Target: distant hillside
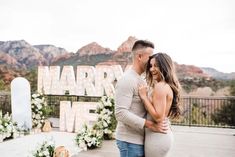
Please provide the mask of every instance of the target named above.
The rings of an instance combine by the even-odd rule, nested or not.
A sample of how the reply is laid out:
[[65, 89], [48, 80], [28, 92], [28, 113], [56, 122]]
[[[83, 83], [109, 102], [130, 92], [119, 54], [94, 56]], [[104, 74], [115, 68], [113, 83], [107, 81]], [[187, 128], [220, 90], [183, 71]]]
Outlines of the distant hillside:
[[175, 62], [176, 72], [177, 72], [177, 76], [182, 79], [200, 78], [210, 79], [209, 78], [211, 77], [206, 73], [204, 73], [202, 69], [198, 67], [191, 65], [179, 64]]
[[78, 54], [70, 54], [72, 55], [68, 55], [64, 57], [63, 56], [59, 58], [53, 62], [52, 63], [51, 65], [57, 65], [62, 66], [67, 65], [71, 65], [75, 67], [78, 65], [89, 65], [94, 66], [102, 62], [104, 62], [108, 60], [110, 60], [112, 59], [112, 55], [110, 54], [104, 54], [88, 55], [81, 56]]
[[[23, 40], [11, 41], [0, 41], [0, 87], [1, 84], [9, 86], [12, 79], [19, 76], [27, 77], [33, 85], [36, 85], [36, 81], [37, 73], [36, 67], [39, 65], [56, 65], [60, 66], [67, 65], [71, 65], [75, 67], [78, 65], [112, 65], [117, 64], [121, 65], [124, 70], [127, 65], [132, 63], [131, 49], [133, 45], [137, 38], [130, 36], [127, 40], [121, 43], [117, 50], [113, 50], [104, 47], [95, 42], [90, 43], [78, 49], [77, 53], [70, 53], [63, 48], [58, 47], [51, 45], [31, 45], [27, 42]], [[212, 93], [227, 86], [226, 80], [235, 78], [235, 73], [226, 74], [218, 71], [212, 68], [203, 68], [197, 67], [193, 65], [187, 65], [175, 63], [177, 75], [186, 93], [192, 92], [198, 88], [210, 87], [213, 92]], [[222, 80], [215, 80], [220, 79]]]
[[67, 52], [64, 48], [56, 47], [53, 45], [33, 45], [33, 47], [37, 48], [41, 51], [39, 51], [50, 64], [56, 57], [68, 54], [68, 50]]
[[204, 71], [203, 72], [214, 78], [222, 80], [230, 80], [235, 79], [235, 72], [230, 73], [226, 73], [220, 72], [213, 68], [204, 67], [200, 68]]
[[49, 65], [53, 60], [55, 58], [60, 55], [66, 54], [68, 53], [65, 49], [54, 47], [56, 46], [50, 45], [37, 45], [35, 46], [31, 45], [24, 40], [18, 40], [14, 41], [9, 41], [3, 42], [5, 41], [0, 41], [0, 64], [3, 65], [10, 67], [21, 69], [31, 69], [35, 68], [39, 65]]
[[17, 67], [20, 67], [20, 63], [13, 57], [6, 53], [0, 50], [0, 64], [3, 65], [8, 65], [10, 67], [15, 67], [13, 66]]
[[111, 49], [102, 47], [102, 46], [95, 42], [93, 42], [91, 43], [86, 45], [80, 48], [77, 52], [73, 54], [69, 54], [62, 56], [60, 56], [52, 62], [52, 65], [61, 65], [59, 66], [67, 65], [71, 65], [75, 66], [80, 65], [91, 65], [93, 66], [105, 61], [110, 60], [112, 60], [113, 54], [116, 52], [112, 50]]
[[106, 55], [111, 54], [115, 52], [111, 50], [112, 49], [102, 47], [102, 46], [95, 42], [93, 42], [80, 48], [76, 53], [80, 56], [91, 56], [103, 54], [108, 54]]
[[110, 50], [112, 49], [102, 47], [102, 46], [95, 42], [93, 42], [82, 47], [74, 54], [66, 58], [62, 57], [51, 64], [56, 65], [71, 65], [75, 66], [80, 65], [91, 65], [93, 66], [98, 64], [101, 65], [110, 65], [117, 64], [121, 65], [124, 70], [125, 66], [132, 63], [131, 54], [131, 49], [134, 43], [137, 39], [131, 36], [119, 46], [117, 50]]

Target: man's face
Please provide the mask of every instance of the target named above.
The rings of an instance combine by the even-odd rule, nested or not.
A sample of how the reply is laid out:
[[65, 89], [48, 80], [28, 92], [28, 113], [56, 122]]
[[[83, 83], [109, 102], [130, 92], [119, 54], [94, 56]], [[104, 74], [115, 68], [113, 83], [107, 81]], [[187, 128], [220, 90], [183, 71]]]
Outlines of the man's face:
[[153, 53], [153, 48], [147, 47], [149, 48], [144, 49], [141, 55], [140, 61], [140, 65], [143, 72], [145, 71], [146, 65], [149, 59], [149, 58]]

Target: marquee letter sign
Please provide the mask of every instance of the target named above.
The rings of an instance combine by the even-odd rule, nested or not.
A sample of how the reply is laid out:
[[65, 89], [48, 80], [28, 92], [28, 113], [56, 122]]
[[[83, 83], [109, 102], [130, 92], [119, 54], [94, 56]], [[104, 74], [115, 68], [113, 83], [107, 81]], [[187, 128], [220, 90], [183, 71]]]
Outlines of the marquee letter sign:
[[71, 95], [85, 96], [85, 95], [89, 96], [93, 96], [114, 95], [114, 86], [115, 82], [121, 78], [123, 74], [123, 71], [120, 65], [114, 65], [110, 66], [104, 65], [98, 65], [94, 68], [93, 66], [77, 66], [76, 72], [77, 78], [74, 72], [73, 66], [64, 66], [62, 71], [60, 75], [60, 66], [38, 66], [38, 92], [44, 92], [45, 94], [64, 95], [67, 91]]
[[61, 101], [60, 104], [60, 131], [77, 132], [78, 132], [83, 125], [86, 124], [89, 126], [92, 126], [95, 121], [97, 121], [97, 117], [98, 115], [94, 112], [96, 109], [99, 102], [73, 102], [72, 107], [70, 101]]

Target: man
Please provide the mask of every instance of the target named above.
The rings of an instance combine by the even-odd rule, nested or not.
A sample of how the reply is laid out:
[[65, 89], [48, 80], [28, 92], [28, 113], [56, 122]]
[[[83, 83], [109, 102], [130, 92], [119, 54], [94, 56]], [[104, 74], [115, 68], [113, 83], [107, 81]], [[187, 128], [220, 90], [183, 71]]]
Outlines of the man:
[[145, 83], [141, 76], [141, 74], [145, 71], [145, 67], [149, 57], [153, 54], [154, 44], [148, 41], [142, 40], [137, 40], [134, 44], [132, 50], [133, 63], [132, 68], [127, 71], [121, 79], [117, 82], [115, 94], [115, 115], [118, 122], [116, 133], [117, 145], [119, 149], [121, 157], [144, 157], [144, 127], [150, 128], [152, 131], [166, 133], [168, 125], [164, 122], [156, 124], [151, 121], [145, 119], [146, 114], [146, 110], [143, 103], [142, 103], [138, 93], [138, 85]]

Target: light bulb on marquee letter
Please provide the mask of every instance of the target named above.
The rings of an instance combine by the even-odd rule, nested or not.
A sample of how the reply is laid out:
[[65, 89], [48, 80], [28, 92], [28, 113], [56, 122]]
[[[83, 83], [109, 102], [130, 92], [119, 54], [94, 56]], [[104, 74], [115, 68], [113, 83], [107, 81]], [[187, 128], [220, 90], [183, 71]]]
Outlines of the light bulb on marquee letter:
[[73, 66], [64, 66], [62, 72], [60, 80], [60, 85], [65, 95], [66, 90], [67, 92], [68, 90], [70, 95], [75, 95], [76, 87], [75, 75], [74, 73]]
[[39, 66], [38, 69], [38, 92], [46, 94], [62, 94], [61, 91], [59, 84], [60, 68], [59, 66], [50, 66], [50, 68], [47, 66]]
[[114, 93], [114, 89], [113, 85], [114, 79], [115, 81], [114, 74], [112, 68], [109, 67], [111, 66], [100, 65], [98, 66], [96, 66], [96, 71], [95, 84], [96, 92], [97, 96], [101, 96], [105, 94], [109, 96], [109, 95], [113, 95]]
[[93, 66], [77, 66], [77, 89], [76, 94], [79, 95], [83, 95], [81, 96], [85, 95], [85, 91], [86, 91], [86, 95], [90, 96], [94, 96], [96, 95], [95, 92], [95, 88], [93, 83], [94, 81], [95, 74], [95, 70]]
[[50, 71], [51, 83], [51, 87], [50, 94], [59, 94], [59, 95], [63, 94], [63, 92], [60, 85], [60, 67], [58, 66], [50, 66]]

